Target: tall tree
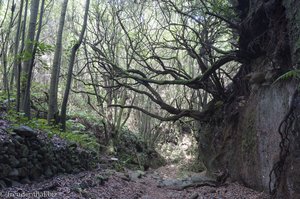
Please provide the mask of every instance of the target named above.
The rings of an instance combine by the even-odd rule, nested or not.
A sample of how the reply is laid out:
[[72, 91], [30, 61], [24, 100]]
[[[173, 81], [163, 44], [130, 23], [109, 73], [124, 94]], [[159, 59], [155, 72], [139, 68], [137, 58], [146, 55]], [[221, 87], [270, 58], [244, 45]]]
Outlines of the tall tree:
[[87, 26], [88, 14], [89, 7], [90, 3], [90, 0], [87, 0], [86, 3], [85, 11], [84, 16], [83, 25], [80, 33], [79, 38], [75, 44], [73, 46], [71, 52], [68, 68], [67, 80], [64, 95], [61, 110], [61, 120], [62, 128], [65, 132], [66, 128], [66, 116], [67, 106], [69, 95], [69, 94], [71, 87], [72, 80], [73, 68], [75, 60], [76, 53], [80, 46], [83, 40], [84, 34]]
[[[16, 75], [16, 83], [17, 91], [16, 110], [19, 112], [21, 108], [21, 82], [22, 66], [22, 62], [20, 59], [17, 66]], [[26, 0], [25, 7], [24, 15], [23, 18], [21, 26], [21, 34], [22, 32], [21, 39], [21, 44], [19, 52], [21, 54], [23, 51], [25, 45], [26, 27], [27, 16], [28, 8], [28, 0]]]
[[62, 44], [63, 32], [65, 20], [65, 18], [67, 10], [68, 0], [64, 0], [61, 11], [59, 26], [57, 35], [55, 52], [53, 62], [51, 76], [50, 88], [49, 93], [48, 116], [47, 114], [47, 117], [48, 123], [52, 123], [53, 119], [57, 124], [58, 122], [58, 104], [57, 100], [58, 88], [60, 69], [61, 62]]
[[30, 18], [27, 37], [26, 42], [27, 42], [23, 53], [25, 56], [24, 68], [22, 72], [22, 77], [21, 82], [22, 80], [22, 109], [27, 117], [30, 117], [30, 97], [29, 99], [30, 93], [30, 85], [27, 84], [31, 80], [27, 81], [31, 76], [31, 72], [32, 72], [31, 68], [31, 64], [33, 60], [34, 56], [33, 52], [34, 48], [34, 43], [37, 20], [38, 13], [39, 7], [39, 0], [32, 0], [31, 2], [30, 15], [31, 13]]
[[[8, 59], [9, 41], [11, 30], [13, 26], [15, 7], [16, 7], [15, 2], [16, 1], [12, 1], [11, 8], [11, 13], [8, 26], [5, 32], [5, 34], [1, 35], [2, 37], [3, 42], [2, 43], [2, 47], [0, 55], [1, 55], [3, 68], [3, 81], [4, 89], [6, 92], [8, 96], [8, 100], [10, 98], [10, 94], [8, 76], [8, 72], [9, 74], [8, 67]], [[8, 2], [8, 6], [10, 5]], [[9, 101], [8, 104], [9, 106]]]
[[[18, 74], [19, 74], [18, 65], [20, 61], [20, 59], [18, 57], [19, 49], [20, 37], [22, 21], [22, 17], [24, 1], [25, 0], [21, 0], [20, 5], [20, 9], [17, 24], [17, 28], [15, 38], [14, 56], [13, 68], [14, 72], [12, 79], [12, 80], [16, 79], [16, 82], [19, 82], [19, 78], [20, 78]], [[17, 111], [19, 111], [19, 103], [17, 103]], [[11, 86], [13, 86], [13, 80], [11, 83]]]
[[34, 47], [33, 48], [31, 61], [28, 70], [28, 74], [25, 93], [24, 100], [25, 103], [27, 108], [25, 110], [26, 115], [30, 117], [30, 107], [31, 102], [30, 98], [31, 92], [31, 86], [32, 76], [35, 59], [35, 57], [37, 50], [39, 39], [41, 33], [43, 21], [44, 8], [45, 0], [42, 0], [40, 11], [39, 21], [38, 28], [36, 36], [34, 43]]

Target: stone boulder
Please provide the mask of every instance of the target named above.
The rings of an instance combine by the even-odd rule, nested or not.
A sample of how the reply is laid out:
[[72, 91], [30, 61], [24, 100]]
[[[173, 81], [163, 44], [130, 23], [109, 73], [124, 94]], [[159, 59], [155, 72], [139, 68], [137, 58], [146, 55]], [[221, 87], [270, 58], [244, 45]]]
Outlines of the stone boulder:
[[23, 137], [35, 137], [37, 136], [37, 132], [31, 128], [27, 126], [23, 126], [23, 125], [18, 127], [14, 129], [13, 128], [13, 132], [14, 132], [20, 136]]

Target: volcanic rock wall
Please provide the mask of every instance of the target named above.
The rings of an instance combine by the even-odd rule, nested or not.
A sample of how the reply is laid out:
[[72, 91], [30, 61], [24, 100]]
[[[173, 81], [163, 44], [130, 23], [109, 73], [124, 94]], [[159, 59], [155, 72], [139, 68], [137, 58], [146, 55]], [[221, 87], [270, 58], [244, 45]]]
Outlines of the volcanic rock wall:
[[22, 126], [15, 129], [12, 132], [8, 133], [8, 127], [6, 121], [0, 120], [0, 188], [3, 187], [16, 185], [20, 183], [30, 183], [31, 181], [44, 178], [48, 178], [60, 173], [69, 173], [78, 172], [82, 170], [90, 169], [95, 166], [97, 155], [93, 152], [87, 151], [80, 148], [75, 144], [71, 144], [57, 137], [49, 138], [43, 133], [35, 131], [26, 126]]

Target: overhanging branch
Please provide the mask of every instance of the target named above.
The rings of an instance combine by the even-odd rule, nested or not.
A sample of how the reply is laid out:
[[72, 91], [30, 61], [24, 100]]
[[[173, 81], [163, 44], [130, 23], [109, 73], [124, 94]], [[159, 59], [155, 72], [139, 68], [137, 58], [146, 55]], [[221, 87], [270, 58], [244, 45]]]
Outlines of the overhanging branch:
[[190, 117], [195, 119], [200, 120], [205, 118], [205, 113], [197, 111], [189, 110], [183, 110], [179, 113], [173, 116], [167, 117], [162, 117], [153, 113], [150, 112], [140, 107], [132, 105], [125, 105], [123, 106], [121, 105], [114, 104], [109, 106], [114, 107], [124, 108], [133, 109], [143, 112], [143, 113], [148, 115], [154, 118], [158, 119], [162, 121], [175, 121], [183, 117]]

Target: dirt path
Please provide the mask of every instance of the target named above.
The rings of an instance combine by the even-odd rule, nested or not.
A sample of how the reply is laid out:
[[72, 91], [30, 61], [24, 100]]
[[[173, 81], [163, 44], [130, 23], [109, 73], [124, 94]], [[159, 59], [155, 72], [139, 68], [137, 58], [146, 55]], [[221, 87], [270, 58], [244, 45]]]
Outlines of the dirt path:
[[208, 186], [198, 187], [192, 187], [181, 190], [175, 190], [169, 187], [160, 187], [161, 181], [174, 181], [180, 175], [190, 175], [188, 174], [179, 174], [177, 168], [171, 165], [154, 170], [145, 173], [132, 171], [118, 172], [108, 169], [104, 170], [102, 169], [91, 171], [82, 172], [77, 174], [63, 175], [29, 185], [20, 185], [16, 187], [0, 190], [0, 198], [42, 198], [41, 196], [45, 196], [44, 198], [62, 199], [80, 199], [84, 198], [95, 199], [181, 199], [259, 199], [268, 198], [263, 194], [244, 187], [236, 183], [229, 183], [223, 186], [217, 188]]

